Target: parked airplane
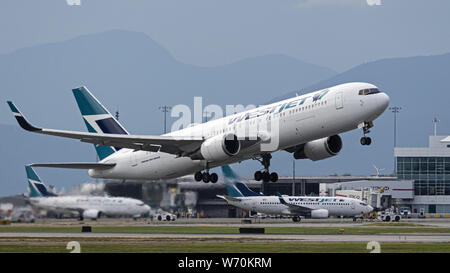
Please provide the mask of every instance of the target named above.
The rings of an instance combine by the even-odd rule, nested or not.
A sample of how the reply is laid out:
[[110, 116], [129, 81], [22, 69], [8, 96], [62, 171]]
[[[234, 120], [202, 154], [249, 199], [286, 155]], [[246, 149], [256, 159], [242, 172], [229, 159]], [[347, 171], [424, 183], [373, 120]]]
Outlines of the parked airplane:
[[332, 197], [284, 196], [266, 196], [260, 193], [252, 192], [244, 183], [240, 182], [238, 177], [229, 166], [221, 166], [227, 190], [227, 196], [217, 195], [220, 198], [226, 200], [228, 204], [238, 207], [245, 210], [272, 215], [286, 215], [293, 216], [293, 222], [301, 221], [301, 217], [310, 218], [328, 218], [329, 216], [360, 217], [361, 213], [366, 214], [371, 212], [373, 208], [360, 200], [344, 197]]
[[100, 160], [98, 163], [61, 163], [31, 164], [31, 166], [89, 169], [89, 176], [96, 178], [146, 180], [174, 178], [194, 173], [196, 181], [217, 182], [218, 178], [216, 173], [208, 173], [211, 168], [243, 161], [249, 159], [258, 159], [264, 168], [255, 172], [254, 176], [257, 181], [278, 181], [278, 173], [269, 172], [271, 153], [280, 150], [292, 153], [295, 159], [303, 159], [320, 160], [337, 155], [342, 147], [342, 140], [338, 134], [358, 128], [363, 130], [362, 145], [370, 145], [371, 139], [365, 135], [370, 132], [374, 120], [382, 114], [389, 105], [389, 97], [372, 84], [355, 82], [343, 84], [281, 101], [186, 128], [159, 136], [139, 135], [130, 135], [124, 128], [96, 98], [84, 86], [72, 90], [89, 132], [80, 132], [37, 128], [30, 123], [10, 100], [8, 103], [15, 117], [22, 128], [32, 132], [76, 139], [88, 143], [94, 143]]
[[135, 199], [119, 197], [81, 196], [59, 196], [49, 191], [45, 185], [40, 179], [31, 166], [25, 166], [28, 180], [29, 198], [31, 205], [48, 210], [60, 212], [78, 212], [81, 221], [83, 218], [98, 219], [101, 215], [114, 216], [129, 216], [136, 218], [149, 215], [150, 211], [150, 207], [139, 200]]

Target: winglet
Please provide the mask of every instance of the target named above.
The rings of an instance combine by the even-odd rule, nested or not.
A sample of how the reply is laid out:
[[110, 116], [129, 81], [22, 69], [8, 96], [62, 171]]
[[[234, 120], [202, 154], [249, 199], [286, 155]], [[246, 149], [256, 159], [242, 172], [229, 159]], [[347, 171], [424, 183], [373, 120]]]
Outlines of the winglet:
[[284, 198], [280, 195], [278, 196], [281, 204], [286, 205], [286, 200], [285, 202]]
[[24, 130], [31, 131], [40, 131], [43, 129], [34, 126], [30, 123], [27, 120], [14, 104], [13, 102], [9, 101], [7, 101], [8, 104], [16, 119], [19, 124]]

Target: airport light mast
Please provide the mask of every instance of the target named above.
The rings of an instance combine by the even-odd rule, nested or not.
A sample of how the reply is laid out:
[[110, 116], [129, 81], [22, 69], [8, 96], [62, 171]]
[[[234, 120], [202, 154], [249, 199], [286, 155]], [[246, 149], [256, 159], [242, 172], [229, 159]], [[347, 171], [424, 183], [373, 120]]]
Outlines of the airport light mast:
[[433, 120], [434, 126], [434, 136], [437, 136], [437, 123], [441, 121], [435, 117]]
[[210, 113], [211, 112], [205, 111], [204, 112], [205, 123], [208, 122], [208, 116]]
[[[394, 149], [396, 148], [397, 144], [397, 115], [400, 111], [402, 108], [397, 106], [394, 106], [389, 108], [389, 111], [390, 109], [393, 114], [394, 112]], [[394, 173], [397, 174], [397, 161], [395, 155], [394, 158]]]
[[170, 106], [164, 105], [162, 106], [160, 106], [159, 109], [160, 110], [164, 113], [164, 135], [167, 131], [166, 126], [166, 118], [167, 114], [171, 108]]
[[293, 174], [292, 189], [292, 196], [295, 196], [295, 157], [293, 160]]
[[115, 113], [115, 117], [118, 122], [119, 120], [119, 110], [117, 109]]

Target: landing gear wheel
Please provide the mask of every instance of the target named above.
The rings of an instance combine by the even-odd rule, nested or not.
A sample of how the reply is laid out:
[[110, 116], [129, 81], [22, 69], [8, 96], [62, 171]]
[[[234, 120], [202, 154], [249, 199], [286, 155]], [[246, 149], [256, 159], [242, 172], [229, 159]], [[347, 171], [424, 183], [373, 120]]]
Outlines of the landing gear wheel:
[[360, 140], [361, 145], [370, 145], [372, 141], [370, 137], [362, 137]]
[[301, 218], [299, 216], [295, 216], [292, 218], [293, 222], [300, 222]]
[[200, 172], [196, 172], [194, 175], [194, 177], [195, 181], [200, 182], [198, 181], [202, 181], [203, 177], [203, 174]]
[[362, 146], [366, 145], [366, 137], [362, 137], [360, 140], [361, 145], [364, 145]]
[[274, 172], [270, 174], [270, 181], [273, 182], [277, 182], [278, 180], [278, 174], [275, 172]]
[[216, 173], [212, 173], [211, 175], [210, 173], [210, 180], [212, 183], [216, 183], [218, 180], [218, 175]]
[[256, 171], [254, 174], [254, 179], [257, 181], [270, 182], [268, 181], [274, 182], [278, 181], [278, 175], [276, 172], [270, 173], [269, 170], [270, 165], [270, 161], [272, 157], [271, 154], [263, 154], [261, 155], [261, 159], [256, 159], [263, 165], [264, 169], [263, 171]]
[[203, 176], [202, 179], [204, 183], [206, 183], [210, 182], [210, 174], [205, 172], [202, 176]]
[[256, 171], [254, 174], [254, 178], [256, 181], [260, 181], [262, 180], [262, 176], [263, 176], [261, 171]]

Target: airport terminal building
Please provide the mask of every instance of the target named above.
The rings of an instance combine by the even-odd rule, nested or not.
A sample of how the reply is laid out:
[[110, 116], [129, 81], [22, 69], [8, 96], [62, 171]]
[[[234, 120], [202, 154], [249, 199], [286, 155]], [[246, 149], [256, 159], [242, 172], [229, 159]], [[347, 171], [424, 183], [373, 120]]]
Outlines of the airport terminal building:
[[443, 142], [446, 136], [429, 136], [429, 147], [401, 148], [395, 148], [394, 154], [396, 158], [397, 166], [397, 179], [414, 180], [414, 198], [409, 202], [403, 202], [407, 205], [411, 206], [412, 211], [418, 213], [421, 211], [432, 214], [435, 213], [450, 213], [450, 142]]

